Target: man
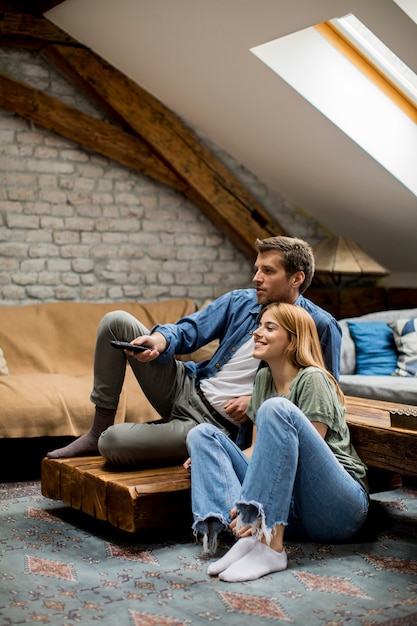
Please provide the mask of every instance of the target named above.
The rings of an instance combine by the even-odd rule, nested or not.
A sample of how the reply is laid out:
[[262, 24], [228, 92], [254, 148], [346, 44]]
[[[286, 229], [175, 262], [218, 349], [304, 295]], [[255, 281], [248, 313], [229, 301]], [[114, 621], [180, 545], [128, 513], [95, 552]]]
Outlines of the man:
[[[253, 357], [253, 335], [262, 306], [274, 301], [294, 303], [306, 309], [312, 316], [316, 324], [327, 367], [338, 380], [340, 363], [341, 327], [331, 315], [302, 296], [311, 283], [314, 272], [314, 255], [308, 243], [296, 238], [279, 236], [255, 241], [257, 254], [254, 279], [255, 289], [238, 289], [219, 297], [203, 310], [183, 318], [175, 324], [157, 325], [150, 331], [138, 320], [124, 311], [109, 312], [99, 323], [94, 363], [94, 383], [91, 399], [96, 407], [93, 423], [89, 432], [65, 447], [47, 454], [51, 459], [99, 453], [112, 463], [125, 465], [156, 461], [171, 462], [183, 460], [187, 456], [186, 437], [190, 429], [202, 422], [212, 422], [236, 440], [240, 425], [248, 421], [246, 412], [254, 380], [260, 361]], [[156, 408], [162, 419], [158, 422], [113, 424], [125, 373], [127, 358], [138, 381], [151, 404]], [[191, 353], [214, 339], [219, 339], [219, 346], [212, 358], [202, 363], [177, 361], [173, 356]], [[148, 347], [147, 351], [137, 353], [115, 350], [110, 344], [110, 340], [121, 340]], [[240, 435], [240, 445], [245, 443]]]

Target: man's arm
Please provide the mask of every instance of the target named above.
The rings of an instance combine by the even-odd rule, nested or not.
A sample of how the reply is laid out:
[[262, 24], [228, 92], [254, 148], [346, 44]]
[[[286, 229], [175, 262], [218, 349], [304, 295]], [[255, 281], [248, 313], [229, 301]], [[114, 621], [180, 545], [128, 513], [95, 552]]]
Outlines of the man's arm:
[[231, 318], [230, 308], [234, 291], [230, 292], [218, 298], [203, 309], [180, 319], [176, 324], [172, 324], [158, 325], [154, 326], [151, 332], [151, 336], [155, 333], [160, 333], [164, 338], [166, 342], [166, 348], [162, 356], [167, 359], [172, 357], [176, 354], [188, 354], [193, 352], [215, 339], [221, 339], [224, 335]]
[[325, 327], [319, 330], [320, 343], [322, 348], [326, 369], [331, 372], [336, 380], [339, 380], [340, 374], [340, 365], [342, 336], [342, 331], [338, 322], [334, 319], [330, 319], [330, 320]]

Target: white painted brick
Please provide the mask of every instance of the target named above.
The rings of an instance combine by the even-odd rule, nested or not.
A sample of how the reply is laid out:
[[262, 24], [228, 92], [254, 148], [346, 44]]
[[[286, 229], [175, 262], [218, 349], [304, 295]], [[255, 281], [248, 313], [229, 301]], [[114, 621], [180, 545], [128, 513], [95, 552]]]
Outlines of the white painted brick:
[[113, 231], [126, 232], [126, 231], [130, 232], [139, 230], [139, 221], [132, 219], [98, 219], [95, 224], [98, 231], [107, 232]]
[[91, 194], [91, 199], [94, 205], [95, 204], [113, 204], [113, 194], [109, 193], [95, 193]]
[[8, 200], [1, 202], [1, 210], [4, 216], [14, 212], [17, 213], [23, 213], [23, 205], [21, 202], [11, 201], [6, 201]]
[[[26, 163], [18, 160], [20, 155], [18, 154], [14, 155], [10, 154], [0, 155], [0, 171], [6, 172], [25, 171], [27, 167]], [[6, 152], [10, 152], [7, 149]]]
[[65, 203], [67, 198], [65, 192], [54, 189], [47, 189], [40, 192], [40, 200], [47, 202], [52, 205], [63, 204]]
[[35, 286], [30, 286], [26, 287], [26, 291], [29, 298], [37, 299], [41, 301], [49, 300], [54, 298], [54, 293], [53, 289], [47, 286], [33, 285]]
[[115, 301], [119, 300], [119, 301], [123, 299], [124, 295], [123, 289], [119, 286], [113, 286], [108, 289], [108, 296], [111, 301]]
[[44, 268], [45, 263], [44, 259], [26, 259], [20, 263], [20, 270], [23, 272], [37, 272], [37, 273], [41, 272]]
[[77, 274], [73, 273], [63, 273], [61, 277], [62, 284], [70, 287], [74, 287], [79, 285], [80, 283], [80, 278]]
[[69, 259], [53, 258], [49, 258], [46, 263], [46, 266], [49, 271], [59, 272], [69, 272], [72, 268], [72, 263]]
[[83, 245], [64, 245], [59, 248], [60, 252], [60, 256], [63, 258], [80, 258], [88, 256], [89, 250], [87, 246]]
[[94, 219], [100, 216], [101, 216], [102, 212], [100, 207], [89, 204], [80, 204], [82, 205], [77, 205], [76, 209], [79, 216], [90, 217]]
[[44, 229], [44, 228], [28, 231], [25, 236], [25, 240], [29, 243], [52, 243], [53, 232]]
[[62, 285], [58, 285], [54, 290], [54, 299], [65, 301], [66, 300], [77, 300], [78, 290], [68, 286]]
[[82, 150], [78, 150], [72, 149], [74, 150], [62, 150], [60, 153], [60, 157], [64, 160], [72, 161], [81, 163], [85, 163], [89, 161], [89, 157], [86, 153], [81, 151]]
[[32, 132], [28, 130], [24, 130], [16, 133], [16, 139], [18, 143], [28, 143], [32, 145], [35, 144], [39, 144], [43, 143], [43, 139], [44, 139], [42, 131], [36, 132]]
[[[63, 276], [57, 273], [43, 271], [39, 273], [38, 278], [38, 282], [44, 285], [51, 286], [60, 285], [62, 281], [65, 282]], [[75, 277], [77, 281], [78, 285], [78, 277]]]
[[73, 164], [68, 162], [64, 163], [57, 161], [31, 160], [27, 165], [27, 169], [30, 171], [42, 173], [47, 173], [66, 174], [71, 173], [75, 170]]
[[14, 141], [15, 133], [15, 131], [11, 129], [7, 129], [3, 128], [4, 129], [0, 129], [0, 144], [11, 143]]
[[0, 270], [5, 270], [9, 271], [16, 270], [19, 268], [20, 264], [18, 259], [13, 257], [13, 258], [6, 257], [2, 255], [0, 257]]
[[101, 285], [97, 285], [93, 286], [83, 286], [80, 291], [82, 299], [91, 300], [97, 301], [101, 299], [105, 299], [107, 294], [106, 291], [106, 287]]
[[33, 153], [35, 158], [44, 159], [57, 159], [58, 155], [58, 151], [54, 148], [51, 148], [46, 146], [42, 146], [36, 148]]
[[53, 239], [55, 244], [59, 245], [76, 244], [80, 243], [80, 236], [78, 232], [68, 231], [55, 231]]
[[158, 275], [158, 281], [163, 285], [173, 285], [175, 282], [174, 275], [173, 273], [163, 272], [159, 272]]
[[94, 274], [81, 274], [80, 277], [80, 283], [83, 285], [87, 286], [91, 286], [95, 284], [96, 282], [96, 278]]
[[6, 216], [6, 223], [8, 227], [12, 229], [15, 228], [38, 229], [40, 225], [40, 221], [38, 216], [22, 214], [11, 213]]
[[94, 271], [94, 264], [92, 260], [91, 259], [87, 259], [83, 258], [85, 259], [78, 259], [74, 260], [71, 264], [71, 269], [77, 274], [83, 274]]
[[90, 231], [94, 229], [95, 225], [94, 220], [86, 217], [80, 217], [70, 217], [65, 219], [65, 227], [70, 230], [79, 231]]
[[133, 194], [123, 193], [124, 194], [120, 193], [115, 195], [115, 201], [117, 204], [124, 205], [136, 205], [140, 203], [141, 199], [137, 196]]
[[8, 196], [10, 200], [20, 200], [24, 201], [31, 200], [35, 200], [38, 193], [36, 189], [25, 187], [9, 187]]
[[65, 223], [64, 219], [60, 217], [50, 216], [42, 216], [40, 221], [42, 228], [52, 230], [61, 230], [65, 227]]
[[12, 176], [9, 172], [6, 176], [4, 182], [5, 184], [13, 186], [24, 187], [28, 186], [33, 187], [37, 185], [37, 176], [34, 174], [22, 173], [18, 172], [14, 172]]
[[50, 244], [51, 245], [43, 244], [37, 245], [30, 245], [29, 250], [29, 255], [33, 258], [43, 258], [54, 257], [59, 255], [59, 250], [57, 246]]
[[25, 288], [15, 285], [7, 285], [2, 288], [1, 291], [3, 301], [7, 301], [11, 304], [21, 301], [25, 300], [27, 297], [27, 293]]

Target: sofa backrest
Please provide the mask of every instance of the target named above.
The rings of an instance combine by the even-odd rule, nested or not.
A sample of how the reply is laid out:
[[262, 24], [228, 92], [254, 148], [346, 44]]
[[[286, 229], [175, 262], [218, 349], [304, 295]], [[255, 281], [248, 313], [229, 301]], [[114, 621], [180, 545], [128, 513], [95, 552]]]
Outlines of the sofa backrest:
[[0, 347], [3, 351], [10, 374], [53, 373], [81, 375], [92, 372], [95, 342], [98, 323], [107, 312], [120, 309], [127, 311], [139, 319], [149, 328], [158, 323], [174, 323], [183, 316], [193, 312], [197, 309], [193, 300], [184, 298], [144, 304], [133, 302], [103, 303], [69, 302], [58, 302], [6, 307], [0, 307]]
[[375, 321], [390, 322], [405, 318], [413, 318], [417, 317], [417, 308], [406, 309], [383, 311], [371, 313], [356, 317], [346, 318], [339, 320], [342, 330], [342, 345], [340, 369], [340, 374], [354, 374], [356, 369], [356, 354], [355, 345], [350, 333], [347, 321], [353, 321], [370, 322]]

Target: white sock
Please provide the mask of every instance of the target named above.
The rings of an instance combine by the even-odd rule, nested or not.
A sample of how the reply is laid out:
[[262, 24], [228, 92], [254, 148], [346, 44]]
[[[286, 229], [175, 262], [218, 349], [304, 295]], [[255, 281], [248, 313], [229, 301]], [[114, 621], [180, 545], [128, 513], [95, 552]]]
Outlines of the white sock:
[[209, 565], [207, 572], [209, 575], [214, 576], [226, 569], [236, 561], [240, 559], [256, 545], [257, 541], [253, 536], [250, 537], [242, 538], [237, 541], [222, 558]]
[[265, 544], [257, 541], [257, 544], [244, 556], [240, 560], [236, 561], [225, 570], [219, 574], [219, 579], [228, 582], [240, 582], [257, 579], [267, 574], [284, 570], [287, 568], [287, 556], [285, 550], [281, 552], [277, 552]]

